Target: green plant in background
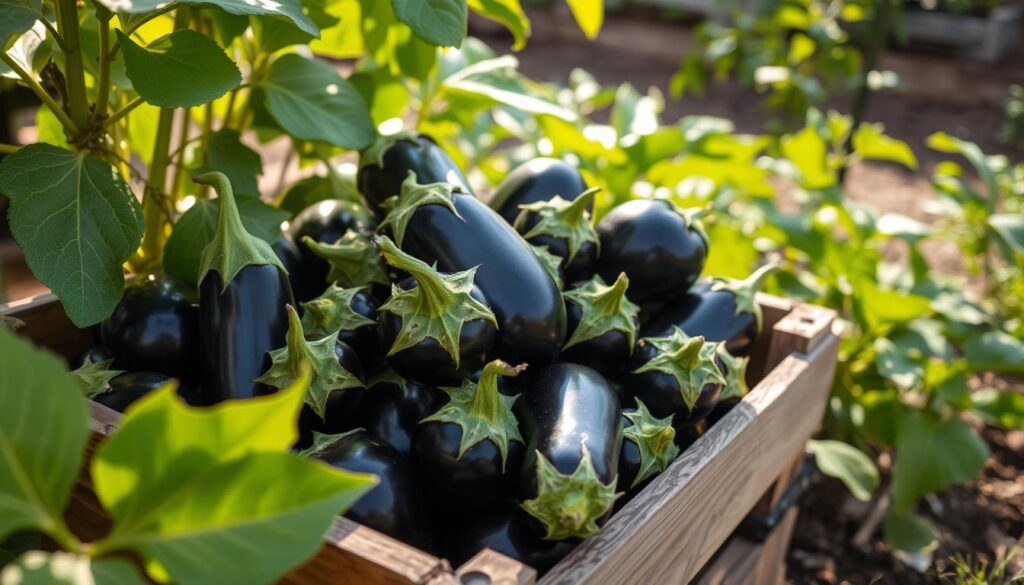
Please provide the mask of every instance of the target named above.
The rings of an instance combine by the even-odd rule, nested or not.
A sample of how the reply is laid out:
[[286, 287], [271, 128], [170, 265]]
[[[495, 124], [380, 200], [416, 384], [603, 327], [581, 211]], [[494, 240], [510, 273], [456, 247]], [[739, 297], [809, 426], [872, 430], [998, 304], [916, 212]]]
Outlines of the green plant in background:
[[1010, 564], [1021, 552], [1023, 543], [1017, 542], [1012, 548], [997, 557], [994, 563], [990, 565], [989, 561], [984, 559], [973, 559], [959, 555], [952, 557], [950, 561], [954, 569], [939, 576], [942, 581], [954, 585], [1012, 585], [1024, 583], [1024, 570], [1010, 574]]
[[1016, 146], [1024, 145], [1024, 86], [1018, 85], [1011, 85], [1005, 108], [1005, 120], [999, 135], [1000, 140], [1005, 143]]

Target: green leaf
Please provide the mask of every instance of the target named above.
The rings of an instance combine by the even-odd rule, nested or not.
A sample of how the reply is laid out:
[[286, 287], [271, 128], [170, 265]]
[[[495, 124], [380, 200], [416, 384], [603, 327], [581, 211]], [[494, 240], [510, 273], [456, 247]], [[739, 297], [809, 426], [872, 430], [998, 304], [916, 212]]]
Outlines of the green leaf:
[[988, 455], [988, 445], [968, 425], [958, 418], [953, 418], [943, 421], [935, 421], [919, 413], [909, 413], [901, 418], [896, 445], [896, 460], [893, 470], [892, 492], [893, 508], [897, 514], [910, 511], [917, 499], [926, 494], [944, 489], [954, 484], [966, 482], [974, 477], [982, 467]]
[[470, 9], [484, 17], [502, 24], [512, 33], [514, 40], [513, 50], [519, 51], [523, 49], [531, 32], [531, 25], [529, 19], [523, 11], [520, 0], [469, 0], [468, 5]]
[[517, 109], [527, 113], [552, 116], [570, 122], [577, 120], [577, 115], [533, 90], [518, 72], [519, 61], [513, 56], [508, 55], [475, 63], [447, 77], [443, 83], [443, 90], [459, 95], [481, 98]]
[[993, 214], [988, 217], [989, 225], [996, 234], [1004, 248], [1004, 255], [1009, 263], [1019, 262], [1018, 258], [1024, 257], [1024, 214]]
[[900, 387], [907, 389], [921, 388], [925, 372], [920, 356], [916, 359], [898, 347], [888, 338], [881, 337], [875, 339], [874, 345], [875, 351], [875, 363], [881, 375], [890, 380]]
[[884, 528], [885, 539], [889, 546], [896, 549], [913, 552], [928, 550], [934, 547], [938, 542], [938, 532], [934, 526], [928, 519], [916, 514], [909, 512], [905, 513], [889, 513]]
[[857, 129], [853, 137], [853, 148], [862, 157], [867, 159], [884, 160], [900, 163], [912, 169], [916, 169], [918, 165], [917, 159], [908, 145], [904, 142], [885, 135], [881, 124], [862, 123]]
[[41, 16], [42, 4], [41, 0], [0, 0], [0, 51], [5, 47], [10, 37], [28, 31]]
[[896, 325], [929, 315], [932, 311], [930, 303], [927, 297], [882, 289], [876, 282], [862, 278], [854, 282], [855, 288], [854, 301], [859, 317], [870, 330], [875, 331], [884, 325]]
[[[171, 108], [198, 106], [217, 99], [241, 84], [241, 72], [215, 41], [198, 32], [191, 30], [178, 30], [149, 44], [143, 49], [118, 29], [117, 34], [125, 59], [126, 73], [136, 91], [148, 102], [154, 105]], [[168, 80], [182, 80], [176, 83], [168, 83]]]
[[70, 318], [78, 327], [94, 324], [110, 314], [120, 299], [124, 285], [122, 265], [140, 245], [143, 229], [141, 206], [123, 179], [110, 164], [84, 153], [75, 153], [45, 144], [35, 144], [23, 148], [0, 162], [0, 192], [10, 198], [9, 222], [13, 233], [25, 255], [32, 272], [60, 298]]
[[258, 177], [263, 171], [260, 155], [241, 142], [241, 134], [235, 129], [222, 129], [209, 135], [208, 134], [207, 163], [197, 174], [213, 171], [221, 172], [227, 176], [237, 194], [259, 196]]
[[814, 127], [808, 126], [796, 134], [784, 136], [780, 141], [780, 147], [784, 156], [798, 168], [802, 176], [801, 187], [810, 190], [821, 190], [835, 185], [836, 179], [834, 172], [829, 168], [827, 160], [827, 145]]
[[[302, 6], [299, 0], [276, 0], [272, 2], [255, 2], [244, 0], [176, 0], [175, 4], [184, 5], [213, 5], [232, 15], [273, 15], [291, 20], [302, 30], [312, 35], [319, 36], [319, 29], [303, 11]], [[136, 14], [151, 12], [167, 5], [166, 0], [98, 0], [98, 2], [114, 12]]]
[[974, 410], [980, 414], [987, 422], [1011, 429], [1024, 429], [1024, 394], [1010, 390], [1006, 391], [1001, 391], [993, 389], [985, 389], [974, 392], [972, 396]]
[[317, 175], [305, 178], [293, 184], [285, 193], [278, 205], [279, 209], [286, 211], [293, 217], [306, 208], [318, 202], [330, 199], [340, 199], [357, 202], [361, 200], [355, 185], [354, 167], [350, 172], [346, 169], [341, 170], [337, 173], [329, 173], [326, 177]]
[[871, 459], [862, 451], [846, 443], [829, 440], [810, 440], [807, 448], [814, 454], [818, 468], [826, 475], [836, 478], [843, 482], [852, 495], [861, 501], [870, 501], [873, 492], [879, 483], [879, 473]]
[[466, 0], [391, 0], [394, 13], [398, 20], [408, 25], [417, 36], [431, 44], [442, 46], [459, 47], [466, 35], [468, 12]]
[[265, 94], [267, 110], [281, 127], [294, 137], [306, 140], [321, 140], [340, 147], [358, 149], [368, 146], [377, 135], [365, 103], [356, 89], [327, 63], [302, 57], [295, 54], [288, 54], [276, 60], [271, 67], [269, 75], [261, 84]]
[[64, 526], [62, 516], [78, 473], [89, 432], [85, 403], [63, 364], [56, 356], [37, 349], [0, 326], [0, 416], [0, 539], [20, 529], [59, 530]]
[[972, 371], [989, 371], [1001, 373], [1020, 374], [1024, 373], [1024, 341], [1002, 331], [990, 331], [969, 339], [962, 349]]
[[143, 585], [147, 583], [127, 559], [113, 558], [94, 559], [87, 556], [64, 552], [56, 552], [30, 551], [19, 557], [15, 563], [5, 568], [0, 574], [0, 584], [5, 585]]
[[588, 39], [592, 40], [597, 37], [603, 24], [604, 14], [603, 0], [566, 0], [577, 23]]
[[995, 173], [982, 150], [974, 143], [961, 140], [943, 132], [937, 132], [927, 137], [927, 145], [936, 151], [952, 154], [959, 154], [968, 160], [974, 167], [985, 184], [990, 198], [996, 197], [998, 190]]
[[[50, 60], [52, 53], [51, 44], [47, 37], [47, 30], [40, 19], [33, 26], [18, 37], [6, 52], [7, 56], [14, 60], [19, 66], [35, 78], [40, 79], [40, 71]], [[20, 76], [11, 70], [5, 62], [0, 62], [0, 76], [18, 80]], [[3, 10], [4, 3], [0, 0], [0, 14]], [[0, 42], [0, 52], [4, 45]]]
[[[197, 284], [200, 262], [204, 248], [213, 238], [216, 231], [218, 210], [218, 202], [214, 199], [198, 201], [178, 219], [165, 249], [163, 264], [166, 273], [188, 282]], [[237, 196], [236, 200], [243, 225], [249, 233], [269, 243], [273, 243], [280, 235], [280, 225], [290, 217], [288, 212], [266, 205], [256, 198]]]

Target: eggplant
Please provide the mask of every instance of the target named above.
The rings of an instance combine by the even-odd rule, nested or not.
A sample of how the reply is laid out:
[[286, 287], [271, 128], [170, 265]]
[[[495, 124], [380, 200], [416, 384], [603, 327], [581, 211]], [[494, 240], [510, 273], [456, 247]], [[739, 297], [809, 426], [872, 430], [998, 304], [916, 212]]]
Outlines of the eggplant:
[[404, 251], [444, 273], [455, 273], [478, 267], [475, 282], [487, 299], [496, 318], [498, 331], [493, 356], [513, 364], [528, 363], [531, 368], [540, 368], [556, 359], [565, 334], [565, 308], [558, 288], [544, 266], [521, 236], [492, 210], [477, 199], [446, 184], [417, 185], [415, 176], [410, 176], [403, 185], [402, 192], [380, 225], [390, 229], [395, 240]]
[[370, 286], [372, 294], [379, 299], [387, 298], [390, 293], [391, 279], [377, 249], [372, 243], [369, 237], [354, 230], [349, 230], [339, 239], [331, 243], [320, 243], [307, 236], [303, 241], [306, 247], [319, 257], [328, 263], [329, 267], [326, 277], [327, 282], [335, 283], [347, 288]]
[[612, 209], [596, 226], [600, 241], [600, 256], [597, 262], [597, 273], [607, 281], [614, 279], [620, 273], [625, 272], [632, 283], [629, 293], [630, 299], [639, 304], [657, 303], [670, 301], [695, 283], [703, 269], [708, 252], [708, 243], [697, 219], [700, 213], [691, 213], [689, 218], [669, 201], [647, 199], [629, 201]]
[[[82, 365], [68, 374], [87, 398], [122, 413], [133, 403], [153, 391], [174, 380], [165, 374], [158, 372], [139, 371], [131, 372], [113, 369], [113, 360], [109, 359], [93, 362], [88, 356]], [[178, 394], [190, 404], [197, 405], [197, 393], [190, 387], [178, 385]]]
[[437, 399], [437, 391], [432, 388], [403, 378], [391, 369], [387, 369], [370, 380], [357, 411], [354, 424], [388, 443], [404, 455], [410, 456], [412, 436], [419, 421], [428, 415]]
[[100, 328], [103, 344], [114, 358], [114, 366], [120, 369], [159, 372], [171, 377], [195, 381], [199, 379], [199, 311], [194, 288], [180, 280], [167, 276], [150, 276], [140, 278], [125, 288], [123, 296], [111, 315], [101, 323]]
[[641, 401], [636, 399], [636, 408], [623, 409], [622, 416], [624, 429], [622, 447], [620, 452], [618, 472], [618, 490], [627, 493], [627, 497], [638, 492], [651, 479], [665, 470], [679, 454], [679, 448], [675, 443], [676, 431], [673, 425], [673, 417], [655, 418]]
[[429, 137], [411, 132], [401, 132], [393, 135], [379, 137], [371, 146], [361, 152], [357, 180], [360, 192], [373, 210], [379, 213], [385, 201], [401, 192], [403, 182], [411, 171], [423, 183], [448, 183], [459, 188], [466, 193], [472, 194], [469, 184], [461, 170], [448, 154]]
[[70, 365], [75, 368], [79, 368], [90, 363], [94, 363], [108, 361], [112, 362], [114, 358], [106, 347], [101, 344], [98, 344], [91, 347], [83, 353], [71, 360]]
[[[496, 211], [510, 224], [514, 223], [521, 210], [519, 206], [549, 200], [557, 195], [565, 199], [575, 198], [579, 194], [584, 193], [588, 188], [583, 177], [577, 169], [558, 159], [546, 158], [536, 158], [521, 164], [508, 174], [495, 190], [489, 202], [489, 206]], [[587, 211], [593, 213], [593, 200], [588, 205]]]
[[516, 376], [523, 370], [496, 360], [487, 364], [478, 382], [467, 380], [460, 387], [441, 388], [448, 397], [417, 425], [412, 440], [413, 458], [434, 504], [463, 512], [488, 507], [507, 495], [522, 466], [524, 444], [512, 408], [518, 397], [503, 396], [498, 389], [498, 377]]
[[719, 364], [722, 368], [726, 382], [718, 402], [707, 418], [708, 425], [713, 425], [738, 404], [749, 391], [747, 383], [747, 368], [750, 357], [736, 357], [731, 355], [724, 344], [720, 344], [718, 351]]
[[599, 532], [599, 527], [610, 513], [617, 497], [616, 488], [619, 458], [623, 436], [619, 399], [607, 381], [593, 369], [574, 364], [556, 363], [533, 373], [522, 385], [523, 391], [514, 408], [526, 443], [526, 455], [520, 480], [520, 495], [524, 498], [523, 509], [540, 522], [549, 541], [576, 537], [586, 538]]
[[521, 206], [521, 211], [513, 225], [531, 245], [546, 246], [549, 252], [559, 257], [568, 282], [576, 282], [590, 278], [593, 274], [598, 253], [599, 240], [587, 209], [593, 207], [594, 197], [599, 188], [593, 188], [581, 194], [574, 200], [566, 200], [557, 195], [551, 200]]
[[769, 264], [760, 268], [744, 280], [716, 279], [708, 286], [704, 287], [696, 294], [688, 294], [667, 304], [642, 328], [641, 334], [646, 337], [659, 337], [669, 335], [674, 327], [678, 327], [691, 336], [702, 336], [708, 341], [725, 343], [730, 354], [740, 357], [749, 355], [754, 343], [761, 332], [763, 319], [761, 310], [756, 300], [756, 293], [762, 288], [764, 280], [778, 268], [775, 264]]
[[298, 246], [285, 231], [271, 244], [271, 246], [288, 275], [289, 281], [294, 294], [296, 288], [302, 286], [302, 280], [304, 271], [302, 257], [300, 250]]
[[418, 548], [432, 549], [432, 535], [428, 511], [422, 498], [422, 491], [410, 461], [393, 447], [382, 440], [371, 435], [365, 429], [357, 429], [340, 435], [330, 436], [318, 435], [314, 446], [303, 452], [310, 457], [324, 462], [336, 468], [358, 473], [371, 473], [379, 479], [377, 485], [359, 499], [344, 515], [354, 521]]
[[229, 398], [247, 398], [272, 391], [254, 381], [270, 364], [270, 351], [284, 344], [288, 325], [286, 306], [294, 303], [287, 272], [269, 244], [249, 234], [242, 225], [229, 180], [222, 174], [214, 171], [195, 178], [198, 183], [212, 185], [219, 194], [218, 224], [214, 238], [204, 250], [200, 267], [200, 357], [199, 361], [202, 399], [205, 404], [213, 404]]
[[672, 415], [677, 425], [692, 424], [706, 417], [716, 404], [726, 382], [717, 356], [718, 344], [707, 342], [701, 337], [689, 337], [676, 328], [671, 336], [658, 338], [646, 338], [641, 341], [628, 365], [628, 372], [624, 379], [624, 386], [637, 401], [642, 401], [658, 419]]
[[288, 236], [298, 245], [302, 263], [302, 274], [298, 277], [292, 277], [298, 284], [294, 292], [298, 301], [307, 301], [319, 295], [327, 288], [329, 267], [328, 263], [314, 252], [306, 242], [306, 238], [319, 243], [332, 243], [342, 238], [347, 231], [352, 230], [358, 233], [367, 234], [371, 232], [376, 224], [369, 210], [355, 202], [341, 199], [329, 199], [311, 205], [295, 216], [289, 223]]
[[568, 323], [568, 340], [563, 348], [561, 360], [588, 366], [607, 376], [619, 373], [624, 367], [633, 352], [638, 324], [639, 307], [627, 298], [629, 280], [623, 272], [611, 286], [607, 286], [599, 277], [595, 277], [583, 285], [563, 294], [566, 304]]
[[470, 515], [456, 517], [444, 523], [441, 541], [442, 554], [453, 566], [460, 566], [484, 549], [490, 549], [521, 562], [536, 570], [540, 577], [571, 552], [579, 543], [578, 539], [553, 541], [542, 538], [535, 526], [537, 521], [526, 513], [516, 502], [500, 502], [490, 509], [476, 512]]
[[381, 346], [387, 350], [386, 359], [389, 365], [403, 377], [431, 386], [455, 385], [483, 366], [494, 344], [496, 323], [495, 316], [488, 307], [487, 299], [474, 283], [476, 268], [452, 274], [441, 274], [425, 263], [403, 252], [387, 236], [378, 236], [375, 240], [387, 262], [392, 266], [410, 273], [412, 277], [394, 286], [391, 298], [380, 307], [378, 318]]
[[301, 305], [303, 310], [302, 325], [306, 335], [314, 337], [325, 337], [338, 332], [338, 339], [354, 349], [366, 374], [377, 372], [384, 365], [383, 354], [380, 346], [377, 319], [380, 304], [368, 291], [368, 287], [344, 288], [332, 284], [324, 293], [315, 299]]

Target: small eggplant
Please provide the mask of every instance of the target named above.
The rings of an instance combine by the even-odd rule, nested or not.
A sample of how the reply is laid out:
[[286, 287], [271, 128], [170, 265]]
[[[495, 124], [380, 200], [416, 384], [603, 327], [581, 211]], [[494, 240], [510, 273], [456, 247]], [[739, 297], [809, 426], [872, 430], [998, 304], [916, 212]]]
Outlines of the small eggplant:
[[302, 452], [310, 457], [324, 462], [336, 468], [353, 472], [372, 473], [380, 482], [363, 496], [345, 514], [345, 516], [363, 525], [419, 548], [431, 548], [431, 530], [429, 524], [429, 514], [421, 495], [422, 491], [410, 461], [393, 447], [361, 428], [346, 433], [332, 436], [317, 435], [313, 447]]
[[556, 363], [532, 374], [523, 384], [523, 391], [514, 408], [526, 443], [526, 456], [520, 480], [520, 494], [525, 500], [521, 507], [542, 524], [546, 539], [586, 538], [599, 532], [599, 526], [609, 515], [618, 496], [615, 492], [623, 432], [619, 400], [614, 390], [602, 376], [591, 368], [574, 364]]
[[364, 428], [372, 434], [388, 443], [404, 455], [410, 456], [412, 436], [416, 426], [430, 411], [437, 398], [437, 392], [432, 388], [402, 378], [391, 369], [387, 369], [369, 381], [357, 411], [355, 425]]
[[588, 366], [607, 376], [619, 373], [626, 364], [634, 349], [638, 324], [639, 307], [627, 298], [629, 280], [622, 272], [613, 285], [607, 286], [599, 277], [595, 277], [583, 285], [562, 294], [566, 301], [569, 337], [563, 348], [561, 360]]
[[193, 381], [198, 381], [199, 312], [194, 287], [169, 276], [150, 276], [141, 278], [126, 288], [120, 302], [109, 317], [102, 322], [100, 327], [103, 343], [113, 357], [116, 367], [124, 370], [159, 372], [168, 376]]
[[716, 352], [718, 344], [707, 342], [701, 337], [689, 337], [677, 328], [671, 337], [647, 338], [642, 341], [630, 361], [624, 385], [638, 401], [642, 401], [656, 417], [674, 416], [675, 425], [692, 424], [706, 417], [716, 404], [726, 382], [721, 370]]
[[365, 373], [369, 374], [377, 371], [382, 367], [384, 362], [379, 340], [377, 321], [379, 302], [369, 294], [367, 287], [345, 288], [332, 284], [323, 294], [311, 301], [302, 304], [303, 312], [302, 325], [306, 335], [319, 338], [338, 332], [338, 340], [347, 344], [355, 350]]
[[366, 208], [352, 201], [337, 199], [330, 199], [313, 204], [301, 212], [290, 222], [288, 235], [298, 246], [301, 255], [303, 268], [301, 278], [293, 278], [299, 283], [294, 293], [298, 301], [307, 301], [321, 294], [328, 284], [329, 264], [312, 251], [306, 242], [306, 238], [319, 243], [328, 243], [337, 242], [349, 229], [364, 234], [371, 232], [375, 225], [372, 215]]
[[[174, 380], [163, 373], [142, 371], [128, 372], [112, 369], [112, 359], [94, 362], [87, 358], [81, 367], [68, 373], [85, 396], [95, 402], [122, 413], [132, 404], [151, 392]], [[179, 385], [178, 394], [190, 404], [196, 405], [196, 396], [194, 391]]]
[[361, 152], [357, 180], [360, 192], [374, 210], [380, 213], [383, 202], [400, 193], [403, 182], [411, 171], [424, 183], [447, 183], [461, 188], [464, 192], [472, 194], [469, 184], [462, 172], [448, 154], [429, 137], [411, 132], [402, 132], [392, 135], [379, 137], [371, 146]]
[[488, 307], [486, 298], [474, 283], [476, 268], [452, 274], [442, 274], [427, 264], [403, 252], [385, 235], [375, 238], [387, 262], [392, 266], [410, 273], [412, 277], [393, 287], [392, 297], [379, 309], [379, 325], [381, 346], [387, 350], [386, 357], [388, 364], [403, 377], [434, 387], [455, 384], [483, 366], [493, 346], [496, 332], [495, 316]]
[[548, 201], [542, 201], [521, 206], [521, 211], [514, 223], [514, 227], [531, 245], [546, 246], [549, 252], [560, 258], [568, 282], [572, 283], [590, 278], [593, 274], [598, 253], [599, 240], [587, 210], [592, 208], [595, 195], [600, 189], [595, 187], [582, 193], [573, 200], [566, 200], [557, 195]]
[[707, 418], [708, 425], [713, 425], [738, 404], [749, 391], [746, 380], [747, 376], [747, 368], [750, 357], [735, 357], [730, 354], [724, 344], [720, 344], [718, 351], [719, 363], [722, 367], [726, 382], [717, 404]]
[[756, 300], [756, 294], [761, 288], [766, 277], [778, 268], [770, 263], [760, 268], [744, 280], [716, 279], [698, 294], [689, 294], [667, 304], [642, 328], [641, 335], [649, 337], [659, 337], [669, 335], [674, 327], [680, 328], [688, 335], [705, 337], [708, 341], [717, 342], [724, 341], [730, 354], [741, 357], [748, 355], [762, 328], [762, 312]]
[[229, 181], [224, 174], [213, 172], [195, 178], [197, 182], [213, 185], [219, 195], [218, 225], [214, 238], [204, 250], [199, 274], [200, 288], [200, 365], [202, 399], [204, 404], [213, 404], [229, 398], [246, 398], [267, 392], [267, 388], [253, 381], [271, 364], [268, 352], [284, 344], [288, 325], [286, 306], [294, 302], [287, 273], [270, 245], [248, 233], [242, 224]]
[[517, 399], [499, 393], [498, 377], [517, 376], [522, 370], [495, 359], [486, 365], [478, 383], [468, 380], [457, 388], [441, 388], [449, 398], [418, 424], [413, 436], [412, 451], [420, 476], [426, 483], [433, 502], [443, 507], [462, 511], [486, 508], [506, 496], [513, 481], [518, 477], [523, 461], [523, 441], [512, 408]]
[[672, 424], [672, 416], [661, 418], [655, 418], [640, 400], [636, 400], [636, 409], [625, 409], [622, 413], [624, 430], [622, 447], [619, 460], [618, 490], [628, 494], [637, 492], [647, 481], [665, 470], [679, 454], [679, 447], [674, 443], [676, 432]]
[[[511, 225], [520, 213], [520, 206], [549, 200], [557, 195], [567, 198], [575, 196], [586, 191], [588, 187], [583, 177], [577, 169], [558, 159], [546, 158], [536, 158], [519, 165], [505, 177], [495, 190], [489, 202], [489, 206], [496, 211]], [[588, 205], [588, 211], [593, 212], [593, 201]]]
[[697, 220], [699, 213], [691, 213], [689, 218], [669, 201], [647, 199], [629, 201], [612, 209], [595, 227], [600, 239], [600, 256], [597, 263], [597, 272], [608, 281], [625, 271], [632, 284], [629, 293], [630, 299], [639, 304], [657, 303], [670, 301], [694, 284], [703, 269], [708, 250], [708, 243]]

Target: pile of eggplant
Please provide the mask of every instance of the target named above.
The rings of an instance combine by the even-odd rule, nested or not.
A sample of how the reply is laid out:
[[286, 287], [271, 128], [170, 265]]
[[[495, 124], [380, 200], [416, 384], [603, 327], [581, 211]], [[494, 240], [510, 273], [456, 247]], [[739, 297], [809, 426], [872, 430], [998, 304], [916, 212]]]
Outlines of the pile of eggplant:
[[754, 294], [771, 268], [763, 268], [744, 281], [700, 280], [710, 243], [699, 222], [704, 210], [679, 209], [666, 200], [633, 200], [613, 208], [596, 225], [591, 216], [596, 195], [576, 169], [557, 159], [535, 159], [514, 169], [486, 202], [475, 195], [457, 165], [428, 137], [405, 133], [381, 138], [361, 155], [356, 185], [365, 201], [323, 200], [293, 217], [279, 240], [271, 245], [245, 231], [227, 177], [215, 172], [195, 178], [219, 193], [216, 234], [203, 253], [197, 288], [159, 274], [140, 278], [128, 287], [114, 314], [99, 326], [102, 345], [91, 350], [74, 374], [93, 399], [119, 411], [172, 377], [188, 403], [206, 405], [272, 393], [293, 383], [308, 363], [313, 375], [300, 418], [297, 451], [336, 467], [375, 474], [381, 482], [346, 514], [361, 523], [460, 565], [486, 546], [545, 571], [600, 528], [610, 515], [643, 488], [744, 395], [747, 357], [762, 325]]

